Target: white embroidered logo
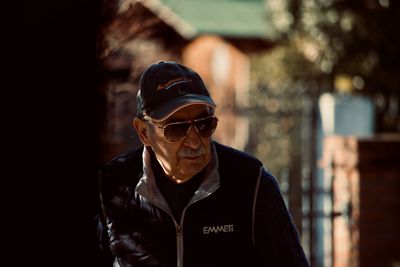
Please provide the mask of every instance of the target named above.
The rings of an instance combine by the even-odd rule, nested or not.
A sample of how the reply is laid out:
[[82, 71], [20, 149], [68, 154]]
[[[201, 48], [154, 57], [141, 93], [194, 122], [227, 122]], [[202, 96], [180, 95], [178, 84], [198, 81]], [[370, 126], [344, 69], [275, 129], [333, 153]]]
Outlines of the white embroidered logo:
[[219, 233], [223, 232], [224, 233], [234, 232], [234, 225], [232, 224], [228, 225], [224, 225], [212, 226], [207, 226], [203, 227], [203, 234]]

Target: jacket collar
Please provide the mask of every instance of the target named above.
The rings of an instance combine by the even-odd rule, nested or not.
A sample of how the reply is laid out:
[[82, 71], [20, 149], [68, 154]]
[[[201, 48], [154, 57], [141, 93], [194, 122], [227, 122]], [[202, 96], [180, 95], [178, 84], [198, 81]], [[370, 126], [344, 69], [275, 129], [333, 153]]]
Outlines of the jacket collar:
[[[171, 211], [165, 199], [158, 188], [156, 182], [153, 171], [151, 165], [150, 158], [150, 154], [147, 147], [145, 147], [142, 154], [143, 166], [143, 175], [140, 179], [136, 187], [136, 193], [145, 198], [149, 201], [155, 205], [171, 214]], [[205, 176], [199, 187], [195, 192], [188, 204], [189, 205], [208, 196], [214, 192], [219, 188], [220, 182], [219, 174], [218, 169], [218, 158], [215, 147], [214, 142], [212, 142], [211, 147], [211, 156], [210, 161], [206, 168]]]

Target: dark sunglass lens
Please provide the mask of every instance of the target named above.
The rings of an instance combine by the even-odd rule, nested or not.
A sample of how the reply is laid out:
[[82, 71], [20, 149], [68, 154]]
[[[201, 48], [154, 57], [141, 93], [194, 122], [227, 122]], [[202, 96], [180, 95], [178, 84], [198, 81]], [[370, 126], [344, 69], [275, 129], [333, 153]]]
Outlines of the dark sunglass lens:
[[195, 125], [197, 130], [202, 137], [208, 137], [212, 135], [212, 134], [215, 130], [217, 125], [217, 121], [219, 121], [214, 117], [208, 117], [210, 118], [201, 119], [195, 122]]
[[166, 125], [164, 129], [164, 135], [167, 140], [172, 142], [176, 142], [182, 140], [187, 134], [187, 132], [191, 124], [189, 122], [185, 123], [178, 123], [174, 124], [174, 123]]

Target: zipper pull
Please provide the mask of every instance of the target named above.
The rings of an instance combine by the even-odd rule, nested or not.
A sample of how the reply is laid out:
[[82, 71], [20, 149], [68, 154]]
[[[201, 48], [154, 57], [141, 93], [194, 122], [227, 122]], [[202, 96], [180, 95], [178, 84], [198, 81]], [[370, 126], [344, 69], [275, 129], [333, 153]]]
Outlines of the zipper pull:
[[181, 225], [177, 225], [176, 229], [177, 235], [180, 235], [181, 233]]

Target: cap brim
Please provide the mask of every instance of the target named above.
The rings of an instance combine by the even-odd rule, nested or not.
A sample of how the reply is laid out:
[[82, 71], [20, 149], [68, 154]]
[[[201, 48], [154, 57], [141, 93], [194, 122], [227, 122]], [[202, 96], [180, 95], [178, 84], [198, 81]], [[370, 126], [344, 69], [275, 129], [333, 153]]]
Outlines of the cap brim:
[[166, 119], [178, 110], [183, 108], [187, 106], [199, 104], [202, 105], [210, 106], [215, 108], [216, 106], [212, 99], [208, 96], [193, 94], [186, 94], [172, 100], [157, 108], [151, 112], [146, 114], [154, 120], [157, 121], [162, 121]]

